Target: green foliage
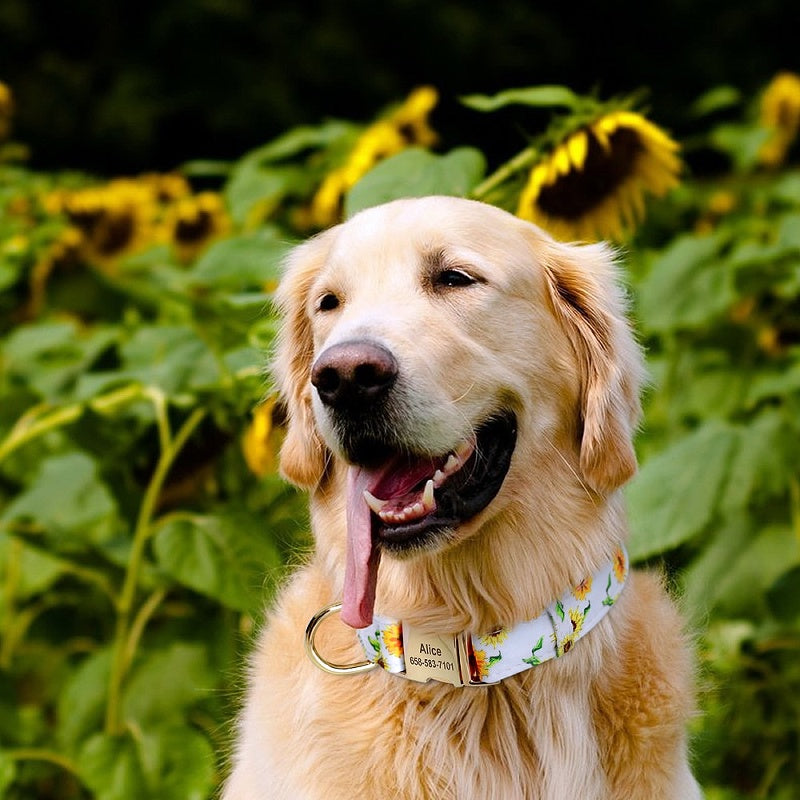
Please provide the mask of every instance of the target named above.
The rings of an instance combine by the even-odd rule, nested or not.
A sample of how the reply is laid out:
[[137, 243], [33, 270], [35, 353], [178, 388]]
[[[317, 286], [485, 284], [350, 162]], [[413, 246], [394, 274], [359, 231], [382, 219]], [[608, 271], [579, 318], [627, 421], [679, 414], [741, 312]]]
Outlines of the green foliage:
[[[654, 379], [647, 399], [645, 431], [639, 443], [644, 464], [628, 490], [634, 557], [664, 561], [681, 587], [685, 610], [703, 635], [703, 717], [697, 724], [698, 769], [711, 797], [794, 797], [799, 780], [796, 697], [800, 696], [800, 606], [797, 601], [800, 573], [800, 298], [800, 195], [797, 191], [798, 173], [749, 173], [688, 185], [675, 197], [670, 213], [694, 220], [695, 232], [676, 235], [659, 248], [648, 248], [645, 231], [632, 251], [632, 289]], [[744, 137], [735, 165], [752, 164], [751, 141]]]
[[404, 151], [379, 164], [360, 180], [347, 195], [345, 202], [345, 214], [350, 216], [365, 208], [404, 197], [419, 197], [434, 194], [466, 197], [477, 186], [485, 171], [485, 159], [480, 151], [470, 148], [460, 148], [440, 157], [421, 149], [413, 148]]
[[[434, 193], [475, 196], [483, 186], [519, 182], [521, 163], [511, 160], [485, 182], [486, 158], [468, 146], [435, 154], [414, 145], [379, 159], [381, 128], [336, 121], [292, 130], [232, 164], [189, 163], [186, 175], [221, 182], [217, 196], [156, 192], [152, 177], [98, 188], [87, 175], [39, 173], [0, 163], [0, 773], [0, 795], [15, 800], [33, 796], [53, 799], [210, 798], [224, 770], [233, 700], [250, 634], [288, 567], [308, 545], [304, 502], [275, 473], [281, 421], [263, 373], [276, 325], [269, 303], [287, 250], [311, 232], [322, 183], [333, 174], [342, 178], [341, 195], [323, 209], [344, 216], [388, 199]], [[653, 375], [639, 447], [642, 469], [627, 491], [632, 527], [631, 554], [636, 561], [664, 565], [699, 633], [705, 691], [695, 732], [696, 768], [711, 797], [791, 797], [800, 777], [797, 762], [800, 679], [800, 475], [800, 172], [758, 169], [758, 150], [768, 133], [746, 117], [713, 125], [695, 144], [723, 152], [732, 166], [721, 177], [690, 180], [655, 207], [650, 222], [626, 246], [633, 305]], [[576, 109], [583, 101], [564, 87], [537, 87], [463, 100], [480, 112], [517, 104]], [[696, 123], [739, 108], [739, 92], [724, 86], [707, 94], [690, 111]]]
[[493, 96], [479, 95], [469, 95], [462, 98], [462, 102], [467, 106], [478, 111], [487, 112], [492, 112], [510, 105], [519, 105], [537, 107], [548, 107], [561, 106], [572, 108], [580, 104], [580, 98], [567, 87], [554, 85], [550, 86], [541, 86], [519, 89], [505, 90]]
[[[46, 178], [17, 168], [0, 167], [14, 187], [3, 191], [4, 214], [0, 220], [4, 308], [0, 346], [0, 610], [0, 784], [4, 798], [207, 798], [218, 784], [230, 708], [230, 682], [235, 680], [244, 648], [242, 636], [258, 621], [291, 555], [304, 546], [304, 503], [275, 474], [255, 475], [248, 466], [241, 439], [250, 431], [250, 410], [264, 398], [263, 365], [274, 326], [268, 300], [290, 242], [285, 231], [269, 226], [231, 231], [183, 264], [170, 242], [152, 240], [143, 248], [124, 249], [109, 263], [96, 262], [84, 251], [69, 259], [59, 247], [70, 215], [44, 209], [58, 190], [80, 191], [89, 179]], [[263, 436], [249, 446], [268, 450], [275, 443]]]

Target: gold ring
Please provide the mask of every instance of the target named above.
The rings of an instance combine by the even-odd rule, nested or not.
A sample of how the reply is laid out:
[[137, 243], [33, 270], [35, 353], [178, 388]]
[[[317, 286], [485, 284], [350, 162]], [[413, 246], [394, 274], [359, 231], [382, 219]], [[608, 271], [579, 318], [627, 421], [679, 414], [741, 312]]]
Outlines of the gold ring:
[[365, 661], [349, 665], [340, 665], [329, 662], [317, 651], [314, 640], [317, 627], [329, 615], [340, 612], [342, 607], [342, 603], [334, 603], [323, 608], [314, 615], [309, 622], [305, 634], [305, 649], [312, 662], [319, 668], [327, 673], [339, 675], [364, 673], [378, 666], [377, 662]]

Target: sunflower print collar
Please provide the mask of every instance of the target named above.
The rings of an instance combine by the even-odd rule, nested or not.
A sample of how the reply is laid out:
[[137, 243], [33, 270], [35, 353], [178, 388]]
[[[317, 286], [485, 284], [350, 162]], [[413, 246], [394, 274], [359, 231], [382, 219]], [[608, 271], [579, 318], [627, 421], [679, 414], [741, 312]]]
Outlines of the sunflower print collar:
[[370, 665], [378, 666], [393, 674], [422, 682], [432, 679], [457, 686], [477, 686], [493, 684], [552, 659], [564, 656], [606, 616], [616, 602], [625, 584], [629, 569], [629, 560], [625, 548], [620, 545], [611, 561], [564, 593], [552, 603], [535, 619], [522, 622], [510, 629], [501, 629], [485, 634], [464, 633], [451, 636], [429, 635], [390, 617], [375, 615], [371, 625], [355, 631]]

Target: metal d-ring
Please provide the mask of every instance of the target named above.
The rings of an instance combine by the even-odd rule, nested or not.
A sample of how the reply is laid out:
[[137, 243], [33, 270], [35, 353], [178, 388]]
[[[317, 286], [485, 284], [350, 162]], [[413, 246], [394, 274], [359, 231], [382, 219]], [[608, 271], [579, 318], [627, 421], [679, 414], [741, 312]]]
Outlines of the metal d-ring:
[[314, 641], [317, 627], [324, 619], [332, 614], [340, 612], [342, 607], [342, 603], [335, 603], [325, 607], [316, 613], [309, 622], [305, 634], [305, 649], [311, 661], [320, 669], [331, 674], [339, 675], [364, 673], [378, 666], [377, 662], [365, 661], [349, 665], [342, 665], [329, 662], [317, 651]]

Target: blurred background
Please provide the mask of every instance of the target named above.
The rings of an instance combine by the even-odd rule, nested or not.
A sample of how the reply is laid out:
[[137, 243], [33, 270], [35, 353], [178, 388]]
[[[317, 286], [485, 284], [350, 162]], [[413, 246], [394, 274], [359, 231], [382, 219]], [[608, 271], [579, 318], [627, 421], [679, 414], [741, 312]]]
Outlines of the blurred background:
[[729, 83], [749, 95], [778, 71], [798, 66], [798, 47], [791, 3], [782, 0], [704, 0], [653, 0], [645, 9], [633, 2], [589, 3], [563, 6], [520, 0], [442, 0], [432, 3], [421, 0], [310, 0], [301, 4], [284, 0], [161, 0], [113, 1], [1, 0], [0, 5], [0, 75], [17, 96], [15, 136], [31, 146], [34, 163], [40, 167], [79, 168], [108, 173], [173, 168], [189, 158], [232, 159], [298, 123], [315, 123], [329, 116], [363, 121], [419, 84], [434, 84], [443, 98], [433, 121], [447, 143], [475, 143], [491, 156], [503, 157], [520, 146], [520, 113], [482, 120], [456, 103], [460, 94], [555, 82], [584, 93], [598, 87], [604, 97], [649, 87], [652, 116], [669, 129], [685, 126], [687, 106], [710, 87]]

